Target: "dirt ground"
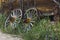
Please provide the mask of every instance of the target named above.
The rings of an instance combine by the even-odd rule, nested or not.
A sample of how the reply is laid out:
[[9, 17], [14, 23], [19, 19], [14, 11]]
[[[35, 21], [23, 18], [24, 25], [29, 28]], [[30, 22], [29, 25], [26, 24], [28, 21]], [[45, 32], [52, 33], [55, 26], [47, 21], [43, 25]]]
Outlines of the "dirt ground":
[[23, 39], [15, 36], [15, 37], [9, 34], [5, 34], [0, 31], [0, 40], [23, 40]]

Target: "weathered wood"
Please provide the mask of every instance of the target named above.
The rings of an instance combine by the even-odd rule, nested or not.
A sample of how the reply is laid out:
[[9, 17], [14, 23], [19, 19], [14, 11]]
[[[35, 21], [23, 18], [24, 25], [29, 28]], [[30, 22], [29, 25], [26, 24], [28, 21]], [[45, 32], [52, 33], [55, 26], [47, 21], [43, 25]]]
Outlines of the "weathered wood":
[[[26, 9], [28, 5], [29, 7], [29, 8], [34, 6], [34, 2], [35, 2], [35, 6], [39, 9], [39, 8], [43, 7], [45, 8], [40, 9], [41, 11], [46, 12], [51, 11], [49, 10], [52, 9], [54, 7], [55, 3], [51, 0], [31, 0], [27, 1], [29, 0], [24, 0], [22, 4], [23, 4]], [[21, 6], [23, 5], [20, 5], [20, 1], [18, 0], [13, 1], [12, 4], [11, 2], [8, 2], [8, 4], [5, 5], [7, 5], [10, 4], [11, 3], [11, 5], [12, 6], [13, 4], [13, 9], [16, 8], [20, 7]], [[10, 9], [10, 6], [9, 7]], [[7, 8], [7, 7], [6, 6], [6, 8]], [[42, 11], [42, 9], [43, 9], [43, 10]], [[48, 8], [48, 11], [47, 10]]]
[[60, 19], [60, 15], [59, 10], [59, 6], [55, 6], [53, 11], [54, 13], [54, 19], [57, 23], [58, 20], [59, 23]]

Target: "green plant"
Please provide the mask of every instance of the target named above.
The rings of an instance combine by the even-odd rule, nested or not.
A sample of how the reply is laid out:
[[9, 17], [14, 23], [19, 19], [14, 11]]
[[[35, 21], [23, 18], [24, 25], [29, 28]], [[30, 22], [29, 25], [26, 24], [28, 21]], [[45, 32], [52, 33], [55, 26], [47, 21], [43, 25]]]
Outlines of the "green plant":
[[[25, 40], [60, 40], [60, 35], [59, 37], [60, 33], [60, 27], [58, 25], [54, 25], [50, 24], [49, 20], [44, 19], [42, 20], [37, 24], [37, 22], [32, 29], [32, 30], [24, 34], [24, 36]], [[59, 23], [59, 25], [60, 25], [60, 24]], [[58, 29], [59, 29], [59, 30], [58, 31]]]
[[19, 35], [20, 37], [20, 35], [23, 36], [24, 40], [60, 40], [60, 23], [55, 24], [53, 25], [51, 24], [49, 19], [48, 18], [40, 20], [39, 20], [36, 22], [35, 23], [31, 30], [27, 32], [24, 32], [22, 28], [21, 29], [22, 24], [22, 20], [21, 23], [17, 24], [17, 27], [14, 29], [13, 30], [10, 26], [8, 27], [7, 28], [8, 31], [5, 30], [4, 25], [6, 19], [5, 15], [0, 14], [0, 28], [2, 31], [3, 32], [11, 34]]

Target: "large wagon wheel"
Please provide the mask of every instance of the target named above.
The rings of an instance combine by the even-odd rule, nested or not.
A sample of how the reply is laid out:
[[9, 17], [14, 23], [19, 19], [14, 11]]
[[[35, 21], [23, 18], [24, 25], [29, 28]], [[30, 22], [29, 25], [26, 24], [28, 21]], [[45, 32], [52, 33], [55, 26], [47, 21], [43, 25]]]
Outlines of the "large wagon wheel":
[[37, 19], [37, 9], [35, 8], [30, 8], [26, 10], [25, 14], [27, 18], [23, 21], [23, 23], [24, 21], [23, 26], [25, 29], [24, 31], [29, 31], [33, 26], [33, 25]]
[[20, 9], [16, 9], [12, 10], [10, 14], [7, 18], [5, 22], [5, 30], [6, 28], [11, 26], [11, 28], [15, 28], [16, 27], [18, 23], [20, 23], [22, 16], [22, 10]]

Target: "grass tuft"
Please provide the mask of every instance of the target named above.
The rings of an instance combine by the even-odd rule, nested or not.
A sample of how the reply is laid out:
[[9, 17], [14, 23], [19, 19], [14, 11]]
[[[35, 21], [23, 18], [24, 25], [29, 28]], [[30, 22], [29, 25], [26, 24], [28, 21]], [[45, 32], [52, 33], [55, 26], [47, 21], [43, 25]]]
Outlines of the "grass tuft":
[[53, 24], [55, 25], [50, 24], [50, 22], [48, 18], [40, 20], [40, 21], [35, 23], [31, 30], [27, 32], [23, 32], [23, 30], [21, 28], [22, 23], [18, 24], [17, 23], [17, 28], [15, 29], [13, 29], [9, 27], [7, 29], [8, 31], [5, 30], [4, 25], [6, 19], [5, 15], [0, 14], [0, 28], [2, 31], [3, 32], [11, 34], [19, 35], [20, 36], [21, 35], [24, 39], [25, 40], [60, 40], [60, 23], [56, 24], [57, 25]]

